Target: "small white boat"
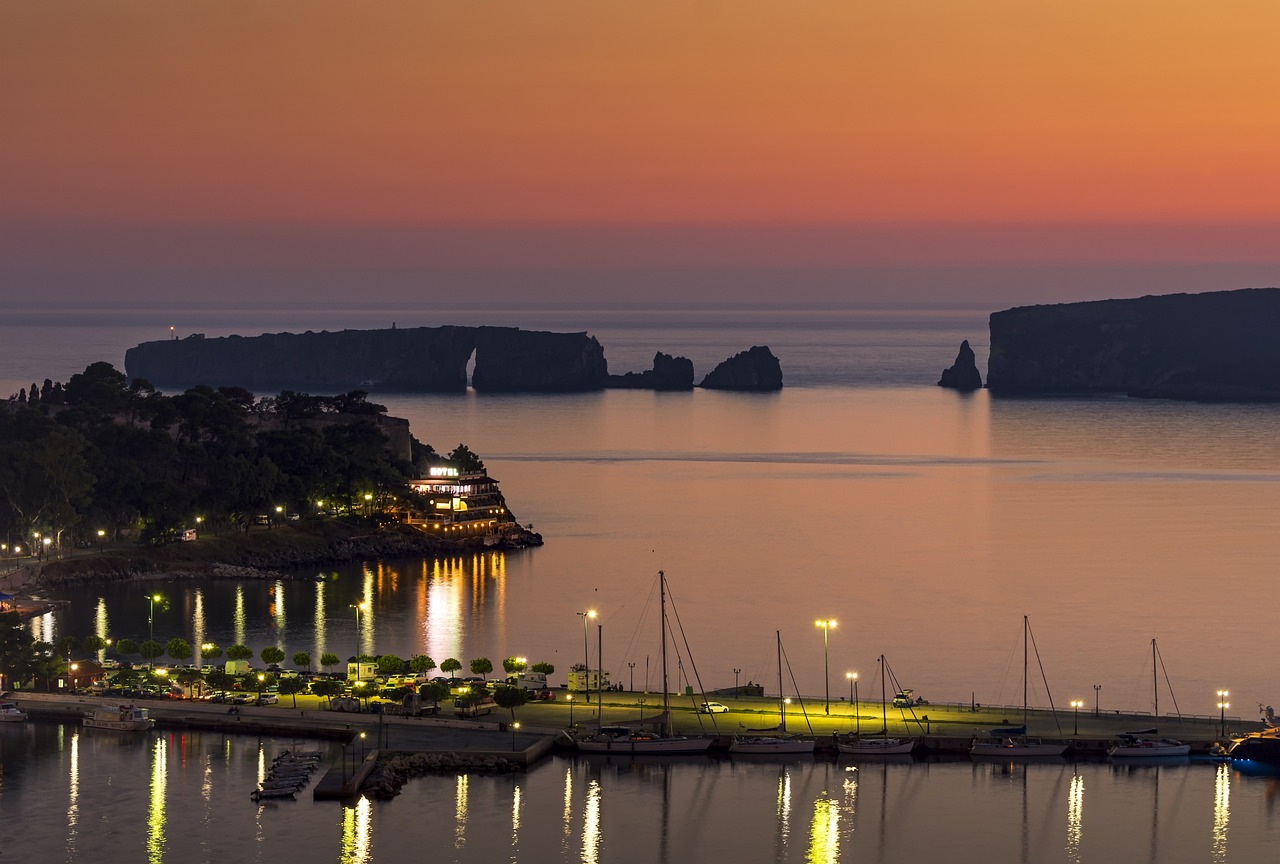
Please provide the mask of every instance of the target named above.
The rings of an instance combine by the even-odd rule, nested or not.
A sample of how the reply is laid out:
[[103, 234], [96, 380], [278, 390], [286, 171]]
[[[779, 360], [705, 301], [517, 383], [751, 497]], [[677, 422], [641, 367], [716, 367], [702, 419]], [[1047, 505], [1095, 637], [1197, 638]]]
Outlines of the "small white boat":
[[1187, 756], [1190, 752], [1190, 745], [1173, 739], [1163, 738], [1154, 739], [1127, 735], [1122, 735], [1116, 743], [1108, 749], [1107, 754], [1112, 757], [1139, 757], [1143, 758]]
[[689, 737], [677, 735], [661, 735], [623, 726], [601, 727], [598, 734], [577, 740], [576, 745], [579, 751], [585, 753], [618, 753], [664, 755], [704, 753], [710, 748], [713, 740], [709, 737]]
[[841, 754], [881, 756], [885, 755], [907, 755], [912, 753], [918, 745], [918, 739], [904, 739], [884, 737], [876, 738], [858, 738], [842, 739], [837, 741], [837, 748]]
[[768, 736], [736, 736], [728, 750], [731, 754], [744, 755], [805, 754], [813, 754], [815, 747], [815, 740], [790, 737]]
[[125, 704], [100, 707], [85, 715], [83, 719], [84, 727], [108, 729], [120, 731], [143, 731], [152, 728], [155, 721], [149, 717], [148, 709]]
[[1118, 741], [1107, 750], [1108, 756], [1123, 758], [1181, 757], [1190, 754], [1190, 745], [1174, 739], [1160, 737], [1158, 729], [1159, 716], [1158, 657], [1157, 641], [1153, 637], [1151, 641], [1152, 649], [1154, 716], [1157, 727], [1148, 731], [1152, 737], [1146, 737], [1146, 733], [1130, 733], [1118, 735]]
[[15, 703], [9, 702], [0, 703], [0, 722], [24, 722], [27, 718], [27, 714], [19, 709]]

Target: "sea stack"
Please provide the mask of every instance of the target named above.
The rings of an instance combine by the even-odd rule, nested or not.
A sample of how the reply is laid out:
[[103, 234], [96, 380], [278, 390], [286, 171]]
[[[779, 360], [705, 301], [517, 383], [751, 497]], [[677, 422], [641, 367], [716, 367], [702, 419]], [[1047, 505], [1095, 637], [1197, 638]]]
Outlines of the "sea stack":
[[983, 388], [981, 375], [976, 365], [975, 355], [966, 339], [961, 344], [957, 357], [953, 365], [943, 371], [937, 386], [965, 392], [969, 392]]
[[783, 385], [780, 363], [767, 346], [755, 346], [722, 362], [706, 375], [699, 386], [709, 389], [763, 392], [781, 390]]

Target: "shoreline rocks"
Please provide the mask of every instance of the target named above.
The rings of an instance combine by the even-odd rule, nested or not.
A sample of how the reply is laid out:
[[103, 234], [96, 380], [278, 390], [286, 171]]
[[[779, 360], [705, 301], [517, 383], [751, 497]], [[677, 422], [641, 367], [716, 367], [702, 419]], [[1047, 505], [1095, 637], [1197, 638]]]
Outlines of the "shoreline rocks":
[[782, 390], [783, 384], [780, 363], [767, 346], [755, 346], [723, 361], [704, 377], [699, 386], [705, 389], [764, 392]]
[[981, 375], [976, 365], [976, 357], [967, 340], [963, 340], [957, 356], [953, 365], [943, 371], [937, 386], [965, 392], [970, 392], [983, 388]]
[[380, 756], [376, 766], [361, 788], [361, 793], [375, 800], [388, 800], [398, 795], [406, 780], [435, 773], [452, 773], [460, 771], [471, 773], [504, 774], [523, 770], [519, 764], [497, 756], [460, 753], [396, 753], [386, 756]]

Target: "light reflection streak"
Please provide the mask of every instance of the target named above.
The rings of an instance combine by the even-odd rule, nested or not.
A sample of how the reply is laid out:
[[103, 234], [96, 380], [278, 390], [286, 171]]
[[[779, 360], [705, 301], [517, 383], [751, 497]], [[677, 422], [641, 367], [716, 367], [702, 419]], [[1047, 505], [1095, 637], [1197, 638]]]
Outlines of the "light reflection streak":
[[583, 841], [581, 857], [582, 864], [597, 864], [602, 840], [601, 825], [601, 788], [598, 780], [592, 779], [588, 784], [584, 809]]
[[563, 820], [562, 851], [567, 854], [572, 833], [572, 797], [573, 779], [572, 768], [567, 768], [565, 772], [562, 822]]
[[52, 611], [32, 618], [30, 622], [30, 630], [35, 641], [41, 641], [51, 643], [55, 642], [55, 638], [54, 617]]
[[359, 616], [360, 632], [358, 636], [358, 647], [360, 655], [375, 655], [374, 646], [375, 627], [374, 620], [375, 573], [366, 565], [363, 569], [362, 593], [357, 603], [365, 603], [365, 612]]
[[235, 634], [235, 644], [246, 645], [246, 621], [244, 587], [241, 583], [236, 585], [233, 617]]
[[512, 812], [512, 844], [513, 850], [518, 850], [519, 846], [519, 833], [521, 816], [522, 800], [522, 791], [521, 786], [517, 783], [513, 789]]
[[68, 827], [67, 846], [67, 852], [70, 860], [75, 860], [77, 851], [76, 845], [78, 822], [79, 787], [79, 757], [78, 750], [79, 736], [78, 732], [73, 732], [71, 736], [70, 749], [69, 787], [67, 818]]
[[1220, 763], [1216, 770], [1214, 792], [1214, 811], [1211, 853], [1213, 862], [1227, 862], [1227, 831], [1229, 818], [1230, 774], [1228, 763]]
[[814, 801], [814, 809], [810, 829], [810, 845], [805, 859], [808, 864], [836, 864], [839, 860], [839, 803], [829, 797], [821, 797]]
[[426, 623], [427, 653], [434, 658], [457, 656], [466, 653], [461, 650], [462, 590], [452, 570], [445, 570], [446, 564], [438, 559], [433, 562], [432, 575], [428, 590], [428, 617]]
[[318, 581], [315, 586], [315, 598], [313, 622], [314, 630], [314, 649], [312, 653], [315, 663], [319, 663], [320, 658], [326, 651], [326, 633], [325, 624], [326, 606], [325, 581]]
[[[105, 598], [99, 597], [95, 610], [94, 631], [95, 635], [105, 641], [110, 638], [109, 621]], [[97, 659], [100, 664], [105, 658], [105, 648], [97, 652]]]
[[342, 832], [340, 864], [364, 864], [370, 860], [370, 853], [372, 826], [371, 821], [371, 801], [363, 797], [352, 807], [343, 806]]
[[147, 841], [148, 861], [158, 864], [163, 861], [165, 847], [166, 802], [165, 798], [167, 782], [167, 750], [165, 738], [159, 737], [154, 740], [154, 748], [148, 806], [147, 829]]
[[198, 651], [200, 646], [206, 642], [205, 636], [206, 626], [203, 604], [203, 591], [197, 587], [194, 592], [193, 603], [194, 607], [193, 616], [193, 636], [191, 644]]
[[283, 648], [282, 641], [287, 629], [286, 600], [283, 580], [277, 580], [274, 584], [272, 605], [277, 636], [277, 647]]
[[468, 795], [469, 777], [464, 774], [458, 776], [456, 781], [455, 818], [455, 848], [460, 848], [466, 844], [466, 827], [468, 811]]
[[1070, 782], [1068, 797], [1067, 826], [1067, 852], [1068, 860], [1074, 862], [1080, 862], [1080, 849], [1082, 838], [1082, 822], [1084, 779], [1081, 774], [1074, 774]]
[[791, 780], [790, 773], [784, 768], [779, 777], [776, 808], [779, 827], [779, 835], [781, 846], [786, 847], [790, 832], [789, 819], [791, 808]]

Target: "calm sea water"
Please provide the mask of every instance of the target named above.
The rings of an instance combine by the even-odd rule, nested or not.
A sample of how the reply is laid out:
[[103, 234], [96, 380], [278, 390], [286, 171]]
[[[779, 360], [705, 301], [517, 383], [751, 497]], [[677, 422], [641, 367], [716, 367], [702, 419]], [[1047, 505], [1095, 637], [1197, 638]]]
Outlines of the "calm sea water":
[[[933, 384], [967, 337], [986, 366], [986, 310], [706, 311], [703, 315], [582, 311], [429, 315], [402, 311], [257, 312], [103, 314], [72, 321], [32, 311], [0, 325], [0, 388], [68, 376], [96, 358], [121, 363], [125, 347], [166, 334], [168, 326], [209, 334], [373, 326], [488, 322], [548, 329], [587, 329], [601, 339], [614, 372], [646, 368], [655, 350], [690, 355], [700, 375], [723, 357], [756, 344], [769, 344], [782, 361], [787, 388], [780, 394], [610, 392], [561, 396], [380, 396], [394, 414], [410, 418], [416, 436], [444, 451], [463, 441], [483, 456], [517, 516], [547, 537], [543, 548], [438, 561], [388, 561], [326, 569], [320, 582], [171, 584], [155, 634], [307, 651], [429, 653], [433, 658], [522, 655], [566, 668], [585, 652], [580, 610], [599, 609], [601, 631], [586, 634], [593, 666], [598, 636], [614, 680], [658, 680], [654, 574], [666, 570], [692, 653], [671, 675], [713, 688], [774, 679], [774, 630], [779, 630], [801, 689], [821, 696], [826, 662], [833, 699], [847, 692], [844, 672], [856, 670], [874, 692], [875, 658], [883, 652], [901, 684], [934, 701], [1020, 703], [1022, 615], [1029, 615], [1054, 702], [1097, 699], [1102, 710], [1152, 710], [1150, 639], [1157, 638], [1171, 689], [1162, 684], [1161, 711], [1216, 715], [1217, 689], [1231, 690], [1232, 715], [1252, 721], [1277, 695], [1266, 653], [1275, 623], [1270, 605], [1280, 507], [1280, 407], [1208, 406], [1111, 398], [997, 400], [942, 391]], [[1068, 852], [1047, 826], [1065, 827], [1071, 784], [1060, 766], [988, 783], [980, 771], [967, 765], [902, 767], [902, 786], [933, 799], [956, 771], [967, 793], [993, 807], [1024, 782], [1031, 805], [1029, 846], [987, 855], [1054, 861]], [[687, 802], [666, 811], [653, 794], [674, 779], [730, 799], [729, 787], [774, 807], [779, 775], [715, 763], [697, 766], [617, 772], [628, 781], [612, 789], [650, 825], [667, 811], [676, 834], [701, 824]], [[93, 632], [146, 637], [144, 585], [77, 593], [68, 611], [32, 623], [42, 638]], [[1134, 842], [1172, 861], [1182, 805], [1161, 779], [1162, 798]], [[486, 804], [469, 810], [469, 824], [508, 825], [513, 807], [507, 781], [469, 779]], [[844, 772], [805, 766], [793, 779], [844, 802]], [[1194, 765], [1165, 772], [1204, 792], [1211, 809], [1219, 776], [1212, 767]], [[1095, 765], [1085, 771], [1088, 790], [1148, 782]], [[447, 802], [449, 832], [457, 818], [455, 784], [423, 781], [411, 789]], [[786, 830], [810, 838], [819, 795], [813, 792]], [[29, 775], [38, 784], [66, 772], [37, 757]], [[660, 851], [613, 852], [599, 860], [659, 861]], [[904, 824], [898, 852], [862, 852], [910, 861], [912, 835]], [[373, 603], [358, 632], [349, 605], [361, 598]], [[834, 618], [826, 656], [814, 619]], [[980, 830], [956, 807], [956, 838]], [[738, 843], [732, 830], [714, 828], [707, 842]], [[1127, 843], [1120, 828], [1085, 842]], [[577, 836], [561, 852], [586, 859]], [[179, 795], [199, 795], [198, 788], [174, 780]], [[847, 857], [869, 831], [839, 846]], [[584, 797], [571, 807], [579, 820], [592, 800]], [[839, 833], [855, 822], [842, 805]], [[1205, 809], [1205, 839], [1216, 818]], [[1048, 704], [1041, 686], [1031, 701]]]

